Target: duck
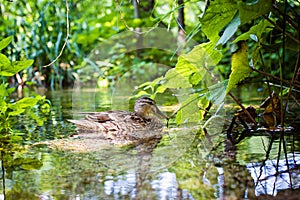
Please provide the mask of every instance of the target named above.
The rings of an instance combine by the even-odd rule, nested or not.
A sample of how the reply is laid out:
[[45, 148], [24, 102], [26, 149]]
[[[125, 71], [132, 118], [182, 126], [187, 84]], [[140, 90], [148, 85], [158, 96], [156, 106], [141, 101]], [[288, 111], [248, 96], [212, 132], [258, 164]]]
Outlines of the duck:
[[84, 119], [74, 120], [67, 120], [77, 126], [77, 131], [81, 131], [106, 132], [106, 133], [111, 132], [125, 132], [146, 131], [162, 130], [163, 126], [161, 119], [165, 119], [168, 120], [168, 117], [160, 111], [156, 104], [154, 100], [146, 96], [142, 96], [135, 101], [134, 108], [134, 112], [118, 110], [99, 112], [88, 113]]

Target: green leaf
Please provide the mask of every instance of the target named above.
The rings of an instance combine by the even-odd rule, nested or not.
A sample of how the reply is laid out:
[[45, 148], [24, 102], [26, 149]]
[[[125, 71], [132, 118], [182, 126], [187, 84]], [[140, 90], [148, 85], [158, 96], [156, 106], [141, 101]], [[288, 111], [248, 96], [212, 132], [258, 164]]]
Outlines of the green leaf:
[[9, 59], [3, 54], [0, 53], [0, 76], [10, 76], [9, 73], [10, 75], [9, 71], [11, 68], [11, 63]]
[[16, 102], [15, 104], [19, 104], [17, 105], [21, 107], [21, 108], [32, 107], [36, 105], [38, 101], [38, 99], [30, 97], [26, 97]]
[[226, 89], [228, 82], [228, 80], [224, 80], [226, 81], [220, 82], [218, 83], [208, 87], [209, 92], [206, 95], [208, 100], [209, 100], [213, 103], [211, 104], [219, 105], [224, 102], [224, 101], [226, 94]]
[[217, 55], [216, 52], [220, 53], [216, 50], [210, 49], [213, 47], [208, 45], [204, 48], [203, 45], [196, 45], [192, 50], [192, 51], [187, 54], [184, 54], [179, 57], [175, 69], [176, 72], [183, 76], [187, 78], [191, 84], [195, 85], [199, 83], [208, 73], [209, 70], [216, 65], [216, 64], [221, 58], [218, 53], [218, 57], [211, 57]]
[[241, 24], [244, 24], [256, 18], [265, 14], [267, 14], [271, 11], [273, 4], [273, 0], [259, 0], [256, 4], [248, 5], [248, 4], [241, 1], [238, 2], [239, 12], [240, 17], [241, 21]]
[[24, 69], [29, 67], [29, 66], [33, 64], [34, 61], [33, 60], [15, 61], [11, 63], [9, 59], [3, 54], [0, 54], [0, 75], [3, 76], [12, 76], [19, 72], [20, 71]]
[[231, 66], [232, 71], [230, 75], [229, 80], [228, 86], [226, 90], [226, 93], [230, 92], [231, 89], [237, 86], [235, 85], [245, 78], [250, 74], [251, 70], [248, 60], [248, 47], [246, 42], [245, 41], [241, 41], [237, 44], [239, 45], [239, 49], [232, 55], [232, 68]]
[[10, 36], [0, 41], [0, 51], [6, 47], [10, 44], [13, 38], [13, 36]]
[[200, 95], [196, 93], [188, 96], [186, 96], [186, 98], [181, 100], [182, 104], [181, 102], [180, 111], [177, 113], [176, 118], [176, 123], [179, 124], [195, 122], [199, 122], [199, 121], [201, 118], [201, 114], [199, 111], [198, 102], [199, 96]]
[[163, 86], [167, 88], [187, 88], [191, 87], [187, 78], [183, 76], [179, 73], [173, 68], [173, 69], [168, 70], [166, 74], [165, 74]]
[[232, 20], [227, 26], [225, 29], [225, 30], [221, 37], [217, 43], [216, 46], [221, 45], [219, 44], [223, 45], [232, 37], [237, 30], [241, 22], [240, 23], [240, 19], [238, 13], [236, 13], [234, 18]]
[[12, 63], [13, 69], [14, 67], [13, 71], [16, 73], [22, 70], [27, 68], [33, 64], [34, 60], [24, 60], [22, 61], [13, 61]]
[[2, 83], [1, 85], [0, 83], [0, 98], [2, 99], [7, 96], [9, 95], [9, 94], [6, 88], [6, 84]]
[[8, 104], [8, 107], [14, 111], [9, 112], [8, 116], [13, 116], [18, 115], [24, 112], [25, 110], [25, 108], [32, 107], [36, 105], [38, 101], [38, 99], [29, 97], [26, 97], [20, 100], [15, 103], [11, 104]]
[[204, 15], [202, 19], [200, 20], [202, 25], [202, 30], [209, 39], [215, 44], [216, 44], [219, 39], [219, 34], [222, 30], [234, 17], [238, 9], [237, 6], [236, 2], [231, 0], [214, 0], [216, 1], [211, 1], [209, 6]]
[[215, 48], [215, 44], [211, 42], [207, 42], [209, 43], [204, 43], [200, 44], [200, 48], [201, 47], [205, 50], [211, 61], [212, 62], [211, 65], [215, 65], [219, 63], [222, 58], [222, 53], [218, 50]]
[[0, 116], [6, 112], [7, 108], [7, 103], [2, 99], [0, 99]]
[[264, 33], [268, 32], [272, 30], [274, 26], [269, 22], [267, 20], [263, 20], [258, 23], [258, 24], [251, 27], [248, 32], [244, 33], [236, 38], [233, 42], [234, 43], [236, 43], [243, 40], [247, 40], [251, 38], [252, 35], [254, 35], [258, 38], [258, 42], [259, 40], [260, 42], [262, 33]]

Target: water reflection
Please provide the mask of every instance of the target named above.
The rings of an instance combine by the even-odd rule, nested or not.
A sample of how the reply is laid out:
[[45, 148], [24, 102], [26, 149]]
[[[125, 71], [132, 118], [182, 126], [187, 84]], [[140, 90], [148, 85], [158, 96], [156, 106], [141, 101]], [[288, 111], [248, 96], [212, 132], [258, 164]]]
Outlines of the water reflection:
[[[279, 135], [273, 136], [267, 133], [260, 133], [247, 136], [237, 144], [231, 144], [226, 139], [226, 134], [217, 129], [208, 129], [204, 130], [199, 127], [189, 126], [178, 128], [168, 129], [168, 134], [157, 134], [162, 137], [155, 137], [130, 146], [111, 145], [97, 135], [92, 135], [77, 137], [63, 137], [74, 133], [74, 128], [65, 121], [72, 117], [70, 98], [71, 92], [58, 92], [52, 97], [57, 99], [53, 101], [54, 109], [53, 115], [46, 126], [34, 128], [34, 141], [27, 140], [26, 146], [20, 145], [13, 149], [1, 139], [1, 190], [0, 199], [141, 199], [255, 199], [262, 195], [275, 195], [279, 198], [288, 192], [287, 188], [299, 189], [300, 139], [297, 131], [284, 135], [284, 140]], [[222, 120], [217, 118], [211, 123], [215, 125]], [[79, 110], [88, 111], [87, 107]], [[4, 147], [8, 150], [3, 152]]]
[[277, 196], [278, 191], [282, 190], [291, 189], [295, 189], [300, 187], [300, 176], [299, 172], [300, 162], [300, 153], [296, 154], [288, 154], [287, 159], [273, 160], [267, 160], [263, 163], [248, 163], [246, 166], [250, 173], [255, 183], [255, 196], [264, 195], [268, 195]]

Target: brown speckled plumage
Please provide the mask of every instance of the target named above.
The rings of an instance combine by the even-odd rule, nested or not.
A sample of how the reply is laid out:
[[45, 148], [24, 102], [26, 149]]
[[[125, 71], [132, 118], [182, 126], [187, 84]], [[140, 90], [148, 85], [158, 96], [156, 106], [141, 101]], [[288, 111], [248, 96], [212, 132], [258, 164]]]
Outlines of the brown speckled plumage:
[[134, 112], [122, 111], [119, 110], [115, 111], [111, 111], [90, 113], [86, 115], [85, 119], [77, 120], [68, 120], [73, 123], [78, 127], [78, 131], [82, 131], [105, 132], [131, 132], [148, 130], [152, 131], [161, 129], [163, 126], [162, 122], [155, 116], [159, 116], [166, 119], [168, 118], [157, 108], [154, 100], [146, 97], [142, 97], [135, 102]]

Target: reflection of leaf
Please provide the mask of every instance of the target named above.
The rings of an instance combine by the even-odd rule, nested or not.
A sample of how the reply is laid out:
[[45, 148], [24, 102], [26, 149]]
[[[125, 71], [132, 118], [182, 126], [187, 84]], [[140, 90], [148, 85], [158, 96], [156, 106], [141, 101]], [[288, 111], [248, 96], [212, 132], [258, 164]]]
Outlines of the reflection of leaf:
[[22, 169], [27, 170], [32, 170], [41, 168], [43, 164], [39, 159], [33, 158], [17, 158], [15, 159], [14, 160], [14, 166], [20, 166]]
[[241, 41], [237, 44], [239, 44], [239, 48], [232, 56], [232, 71], [230, 75], [228, 86], [226, 92], [227, 93], [233, 88], [241, 81], [249, 75], [251, 71], [251, 68], [249, 67], [248, 56], [248, 47], [246, 42], [245, 41]]

